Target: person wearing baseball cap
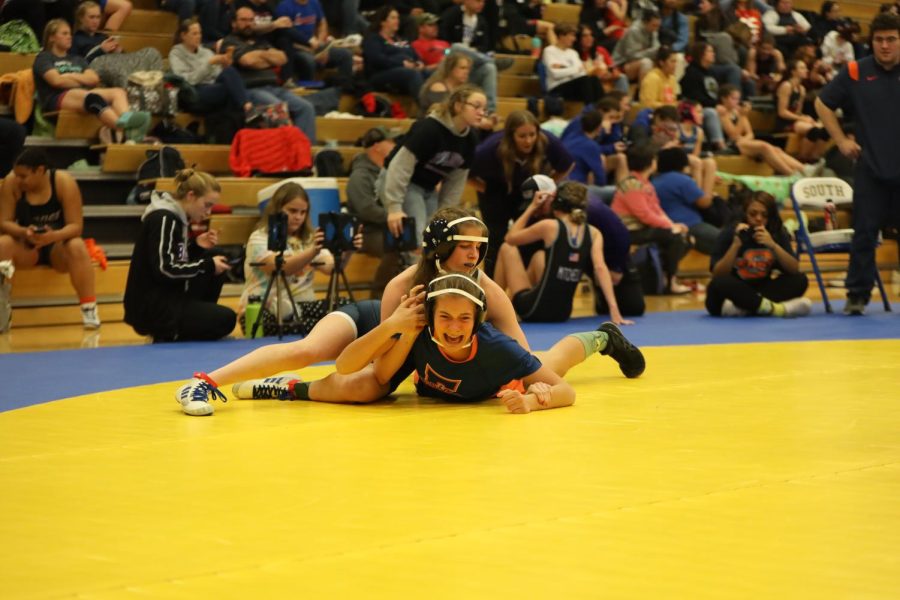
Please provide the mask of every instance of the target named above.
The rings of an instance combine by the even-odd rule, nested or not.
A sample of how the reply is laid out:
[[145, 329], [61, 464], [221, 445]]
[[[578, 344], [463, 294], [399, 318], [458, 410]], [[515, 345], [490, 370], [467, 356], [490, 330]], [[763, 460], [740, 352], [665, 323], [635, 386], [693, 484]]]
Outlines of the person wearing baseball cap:
[[418, 38], [411, 43], [412, 47], [428, 68], [439, 64], [451, 46], [448, 42], [438, 38], [438, 29], [439, 17], [431, 13], [426, 12], [417, 16], [416, 21], [418, 32]]

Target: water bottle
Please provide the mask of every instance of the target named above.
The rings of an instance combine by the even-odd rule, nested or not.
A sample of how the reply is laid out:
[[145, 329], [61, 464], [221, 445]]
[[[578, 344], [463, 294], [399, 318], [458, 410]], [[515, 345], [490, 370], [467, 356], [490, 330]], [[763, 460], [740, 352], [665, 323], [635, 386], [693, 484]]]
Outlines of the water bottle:
[[831, 199], [826, 199], [824, 207], [824, 222], [825, 230], [829, 231], [837, 229], [836, 207]]
[[253, 327], [261, 311], [261, 297], [257, 295], [251, 295], [248, 299], [248, 303], [244, 311], [245, 321], [245, 337], [249, 338], [253, 337], [259, 338], [263, 337], [263, 324], [261, 321], [254, 337], [253, 333]]
[[531, 41], [532, 50], [531, 51], [531, 57], [537, 59], [541, 57], [542, 43], [540, 37], [534, 36]]

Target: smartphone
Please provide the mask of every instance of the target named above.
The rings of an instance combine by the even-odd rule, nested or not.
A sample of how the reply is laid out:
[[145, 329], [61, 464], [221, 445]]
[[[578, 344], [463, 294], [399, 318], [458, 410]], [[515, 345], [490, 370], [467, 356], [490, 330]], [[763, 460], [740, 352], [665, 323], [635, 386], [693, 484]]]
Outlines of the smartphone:
[[48, 230], [47, 226], [42, 225], [40, 226], [36, 226], [34, 229], [34, 233], [37, 234], [42, 234], [46, 233]]
[[235, 257], [237, 258], [232, 258], [228, 259], [228, 263], [231, 265], [237, 265], [242, 263], [243, 261], [243, 257]]

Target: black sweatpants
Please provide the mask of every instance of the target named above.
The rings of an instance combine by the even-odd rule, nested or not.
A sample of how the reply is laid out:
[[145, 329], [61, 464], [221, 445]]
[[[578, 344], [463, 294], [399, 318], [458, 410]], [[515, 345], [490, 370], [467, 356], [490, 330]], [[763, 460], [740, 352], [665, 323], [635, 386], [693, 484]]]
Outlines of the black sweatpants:
[[[642, 316], [645, 311], [644, 295], [640, 276], [635, 266], [629, 263], [621, 280], [614, 287], [614, 293], [619, 310], [623, 317]], [[608, 315], [610, 310], [602, 291], [598, 285], [594, 284], [595, 304], [595, 310], [598, 315]]]
[[764, 297], [773, 302], [779, 302], [803, 296], [808, 286], [808, 279], [804, 273], [790, 274], [783, 273], [777, 277], [763, 279], [757, 282], [751, 282], [740, 278], [730, 273], [723, 276], [713, 277], [707, 288], [706, 307], [709, 313], [714, 316], [720, 316], [723, 303], [726, 299], [731, 301], [736, 307], [747, 311], [751, 314], [755, 314]]
[[218, 304], [217, 302], [226, 279], [226, 275], [203, 274], [192, 279], [188, 288], [187, 295], [181, 307], [181, 314], [177, 324], [177, 341], [198, 340], [216, 340], [226, 337], [234, 330], [237, 317], [235, 312], [230, 308]]

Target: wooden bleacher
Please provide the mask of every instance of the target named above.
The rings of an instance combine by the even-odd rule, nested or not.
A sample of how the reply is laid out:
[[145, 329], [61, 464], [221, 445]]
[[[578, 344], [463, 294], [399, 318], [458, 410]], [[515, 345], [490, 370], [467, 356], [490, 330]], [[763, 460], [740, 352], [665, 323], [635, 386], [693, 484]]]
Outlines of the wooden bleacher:
[[178, 16], [172, 12], [156, 9], [151, 10], [134, 8], [127, 18], [126, 18], [117, 35], [134, 32], [135, 33], [152, 33], [169, 35], [173, 40], [178, 27]]
[[405, 133], [415, 121], [414, 119], [371, 118], [353, 119], [343, 119], [316, 117], [316, 130], [317, 136], [321, 142], [335, 142], [347, 144], [353, 144], [366, 132], [373, 127], [379, 126]]
[[9, 73], [31, 68], [37, 54], [31, 53], [22, 53], [0, 52], [0, 74]]
[[[101, 167], [103, 173], [135, 173], [140, 165], [146, 158], [147, 151], [160, 147], [149, 144], [118, 144], [109, 146], [99, 145], [92, 148], [102, 152]], [[228, 161], [230, 145], [179, 144], [173, 146], [178, 149], [187, 165], [195, 164], [197, 168], [214, 174], [230, 174], [231, 170]]]
[[[102, 123], [93, 115], [67, 110], [62, 110], [55, 114], [56, 121], [55, 128], [55, 139], [80, 139], [93, 140], [97, 139]], [[202, 117], [186, 113], [178, 113], [175, 117], [175, 123], [179, 126], [185, 128], [194, 122], [202, 124]], [[151, 130], [159, 122], [160, 117], [154, 115]], [[53, 117], [53, 113], [46, 116]]]
[[581, 6], [573, 4], [552, 3], [546, 4], [543, 8], [543, 20], [555, 23], [561, 23], [566, 22], [574, 24], [578, 23], [581, 10]]

